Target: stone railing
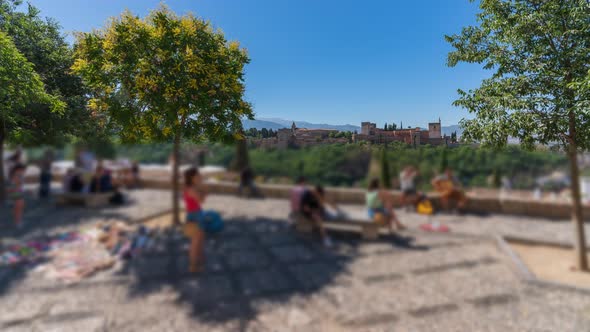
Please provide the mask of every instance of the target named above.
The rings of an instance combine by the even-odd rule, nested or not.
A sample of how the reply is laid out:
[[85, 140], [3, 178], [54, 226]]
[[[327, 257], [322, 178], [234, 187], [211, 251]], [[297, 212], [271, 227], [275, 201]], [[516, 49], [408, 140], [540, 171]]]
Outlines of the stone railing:
[[[529, 198], [504, 198], [487, 195], [468, 194], [468, 203], [465, 212], [474, 213], [486, 213], [559, 219], [569, 219], [571, 215], [571, 204], [563, 201], [557, 201], [537, 200]], [[325, 188], [328, 199], [340, 204], [365, 204], [365, 190], [356, 188]], [[262, 195], [269, 198], [275, 198], [288, 199], [293, 186], [273, 184], [261, 184], [257, 186]], [[234, 182], [208, 181], [207, 183], [209, 192], [213, 194], [238, 195], [238, 184]], [[145, 177], [141, 179], [142, 188], [159, 189], [166, 190], [171, 189], [171, 181], [161, 177]], [[427, 193], [436, 208], [440, 205], [437, 193]], [[401, 191], [392, 190], [395, 202], [399, 205]], [[586, 220], [590, 220], [590, 206], [584, 205], [584, 215]], [[36, 176], [27, 177], [27, 182], [35, 182], [39, 180]], [[62, 176], [54, 174], [54, 181], [59, 181]], [[182, 187], [181, 180], [178, 184]]]
[[[468, 194], [468, 203], [465, 211], [471, 213], [486, 213], [538, 217], [554, 219], [569, 219], [571, 214], [571, 204], [564, 202], [554, 202], [529, 199], [507, 198], [473, 195]], [[357, 204], [362, 205], [365, 201], [365, 190], [354, 188], [326, 188], [326, 194], [328, 199], [340, 204]], [[263, 197], [287, 199], [289, 198], [292, 187], [288, 185], [266, 184], [260, 184], [258, 188]], [[214, 194], [231, 195], [238, 195], [238, 184], [234, 182], [227, 182], [211, 181], [207, 183], [209, 192]], [[165, 182], [153, 180], [142, 180], [143, 185], [147, 188], [170, 189], [170, 181]], [[435, 193], [428, 193], [428, 196], [437, 208], [439, 205], [439, 196]], [[401, 191], [392, 190], [395, 202], [399, 206]], [[585, 219], [590, 220], [590, 206], [584, 206], [584, 211]]]

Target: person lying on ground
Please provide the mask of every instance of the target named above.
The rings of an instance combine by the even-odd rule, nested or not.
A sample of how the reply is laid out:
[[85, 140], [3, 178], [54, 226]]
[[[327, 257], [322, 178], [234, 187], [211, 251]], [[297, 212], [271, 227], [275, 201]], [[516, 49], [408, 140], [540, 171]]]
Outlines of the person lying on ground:
[[324, 190], [322, 186], [317, 186], [313, 189], [306, 189], [301, 196], [300, 207], [300, 211], [305, 217], [313, 222], [314, 226], [318, 228], [321, 238], [322, 236], [323, 244], [327, 247], [332, 247], [332, 242], [330, 238], [327, 234], [323, 225], [323, 222], [327, 217], [326, 208], [327, 201], [325, 199]]
[[450, 206], [450, 201], [456, 202], [457, 208], [461, 211], [466, 206], [467, 202], [467, 198], [464, 192], [461, 187], [459, 180], [454, 176], [453, 171], [449, 168], [447, 168], [444, 173], [436, 177], [432, 181], [432, 185], [436, 192], [440, 193], [440, 198], [441, 204], [443, 209], [448, 210]]
[[378, 179], [372, 179], [369, 184], [368, 190], [366, 194], [366, 204], [368, 209], [369, 217], [373, 220], [377, 221], [381, 218], [384, 218], [384, 223], [388, 226], [391, 233], [393, 233], [393, 223], [399, 231], [405, 229], [405, 227], [398, 219], [393, 209], [393, 197], [390, 192], [381, 189], [380, 184]]
[[202, 180], [201, 176], [196, 168], [193, 167], [188, 169], [184, 172], [184, 188], [183, 197], [185, 205], [186, 215], [186, 222], [184, 226], [185, 235], [191, 239], [189, 250], [189, 272], [194, 273], [201, 272], [204, 267], [204, 255], [205, 231], [201, 223], [200, 214], [202, 211], [202, 205], [206, 197], [206, 193], [202, 185]]

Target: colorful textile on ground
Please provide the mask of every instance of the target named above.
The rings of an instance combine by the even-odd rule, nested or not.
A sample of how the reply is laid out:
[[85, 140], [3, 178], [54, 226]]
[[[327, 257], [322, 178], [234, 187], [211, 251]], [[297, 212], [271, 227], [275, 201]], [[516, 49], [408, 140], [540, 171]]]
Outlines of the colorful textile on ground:
[[436, 222], [434, 223], [432, 223], [422, 224], [420, 227], [422, 230], [432, 232], [449, 232], [450, 230], [450, 228], [449, 227]]
[[64, 244], [79, 239], [81, 235], [77, 232], [68, 232], [66, 233], [62, 233], [51, 236], [37, 238], [32, 240], [22, 242], [6, 243], [0, 248], [0, 266], [9, 266], [27, 263], [34, 263], [42, 259], [44, 253], [51, 250], [62, 246]]

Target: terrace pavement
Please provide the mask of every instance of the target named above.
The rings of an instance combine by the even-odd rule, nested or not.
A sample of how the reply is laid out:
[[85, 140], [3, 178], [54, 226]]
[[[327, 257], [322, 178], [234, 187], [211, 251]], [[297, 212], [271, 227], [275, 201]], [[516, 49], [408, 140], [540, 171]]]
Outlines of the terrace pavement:
[[[219, 236], [208, 240], [206, 250], [208, 259], [205, 273], [195, 277], [186, 273], [185, 240], [175, 232], [162, 238], [164, 250], [117, 264], [113, 269], [100, 273], [77, 284], [67, 285], [44, 278], [35, 268], [0, 269], [0, 330], [5, 331], [404, 331], [590, 331], [590, 293], [530, 284], [521, 280], [508, 258], [497, 247], [491, 235], [500, 234], [572, 242], [571, 223], [509, 216], [436, 216], [438, 220], [451, 226], [452, 232], [445, 234], [421, 232], [418, 227], [426, 218], [399, 210], [399, 217], [410, 229], [395, 236], [383, 235], [379, 241], [364, 241], [355, 233], [333, 233], [336, 244], [331, 250], [320, 247], [317, 237], [296, 234], [287, 223], [288, 202], [281, 200], [249, 200], [226, 196], [210, 196], [205, 207], [221, 211], [226, 221], [226, 230]], [[75, 229], [107, 220], [131, 221], [169, 209], [169, 192], [151, 190], [129, 192], [132, 203], [122, 207], [89, 210], [75, 207], [56, 208], [50, 203], [31, 202], [26, 218], [29, 226], [22, 232], [16, 233], [8, 229], [0, 230], [3, 237], [24, 238], [40, 234]], [[350, 213], [362, 213], [362, 206], [344, 206]], [[0, 210], [3, 222], [7, 210]]]

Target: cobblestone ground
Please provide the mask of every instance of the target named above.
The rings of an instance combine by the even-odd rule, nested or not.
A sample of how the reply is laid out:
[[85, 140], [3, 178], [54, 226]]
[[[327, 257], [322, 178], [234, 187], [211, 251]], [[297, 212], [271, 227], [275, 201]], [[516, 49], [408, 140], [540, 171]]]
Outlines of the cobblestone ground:
[[[400, 212], [400, 217], [411, 229], [396, 236], [384, 236], [378, 241], [362, 241], [355, 233], [334, 233], [334, 249], [321, 248], [316, 237], [297, 235], [286, 222], [287, 202], [279, 200], [244, 200], [231, 197], [211, 196], [206, 206], [223, 212], [227, 228], [219, 237], [209, 239], [206, 248], [208, 260], [206, 272], [196, 278], [186, 273], [187, 259], [182, 238], [174, 233], [163, 239], [165, 250], [120, 264], [113, 268], [74, 285], [64, 285], [46, 279], [32, 269], [0, 270], [0, 330], [5, 331], [590, 331], [590, 293], [533, 285], [520, 280], [509, 261], [488, 235], [498, 233], [545, 238], [570, 240], [570, 224], [522, 218], [437, 216], [453, 228], [450, 234], [423, 233], [417, 228], [425, 219], [410, 213]], [[134, 203], [126, 207], [92, 210], [77, 208], [55, 208], [48, 204], [33, 204], [27, 215], [28, 228], [19, 234], [4, 228], [4, 236], [26, 237], [39, 233], [75, 228], [107, 219], [134, 220], [169, 208], [169, 194], [157, 191], [131, 192]], [[362, 207], [346, 206], [350, 213], [362, 213]]]

